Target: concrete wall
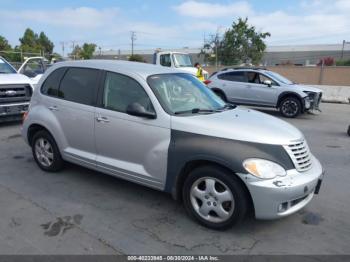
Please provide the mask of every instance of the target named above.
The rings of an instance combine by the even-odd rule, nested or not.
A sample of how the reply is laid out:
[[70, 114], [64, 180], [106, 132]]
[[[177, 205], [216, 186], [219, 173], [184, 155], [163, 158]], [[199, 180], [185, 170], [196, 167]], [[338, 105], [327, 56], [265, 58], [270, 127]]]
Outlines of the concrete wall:
[[[321, 85], [347, 86], [350, 86], [350, 67], [342, 67], [338, 66], [324, 67], [323, 68], [319, 67], [287, 66], [273, 66], [268, 68], [269, 70], [277, 72], [291, 80], [295, 82], [304, 84]], [[214, 67], [207, 67], [204, 69], [211, 73], [217, 71]]]

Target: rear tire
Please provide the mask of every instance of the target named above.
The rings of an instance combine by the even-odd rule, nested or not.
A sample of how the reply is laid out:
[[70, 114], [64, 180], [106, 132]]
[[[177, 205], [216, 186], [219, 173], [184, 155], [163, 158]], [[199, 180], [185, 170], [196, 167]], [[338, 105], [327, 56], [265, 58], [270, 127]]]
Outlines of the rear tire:
[[184, 183], [183, 190], [183, 200], [186, 211], [190, 216], [206, 227], [219, 230], [228, 228], [242, 221], [246, 216], [249, 205], [248, 197], [238, 178], [233, 174], [222, 168], [214, 166], [202, 166], [190, 172]]
[[36, 162], [41, 169], [48, 172], [56, 172], [61, 170], [64, 166], [64, 162], [62, 158], [56, 143], [53, 137], [45, 130], [41, 130], [36, 133], [33, 137], [32, 142], [32, 150], [33, 156]]
[[347, 133], [350, 137], [350, 124], [347, 131]]
[[279, 109], [282, 116], [289, 118], [294, 118], [298, 116], [301, 113], [302, 109], [301, 103], [298, 98], [292, 97], [286, 97], [281, 101]]

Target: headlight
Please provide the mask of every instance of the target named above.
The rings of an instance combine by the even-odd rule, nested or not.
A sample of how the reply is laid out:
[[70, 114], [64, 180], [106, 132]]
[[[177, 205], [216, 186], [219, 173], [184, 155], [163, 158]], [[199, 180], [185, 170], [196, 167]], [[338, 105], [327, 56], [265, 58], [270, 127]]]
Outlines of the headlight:
[[263, 179], [271, 179], [276, 177], [277, 176], [285, 176], [286, 172], [284, 168], [278, 164], [274, 162], [262, 159], [250, 158], [252, 159], [247, 159], [243, 162], [243, 166], [247, 172], [248, 172], [254, 176]]

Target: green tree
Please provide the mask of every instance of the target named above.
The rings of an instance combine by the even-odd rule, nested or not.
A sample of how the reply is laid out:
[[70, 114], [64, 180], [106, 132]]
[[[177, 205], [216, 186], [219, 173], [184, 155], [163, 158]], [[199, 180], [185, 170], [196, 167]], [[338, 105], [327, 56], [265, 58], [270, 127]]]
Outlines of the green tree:
[[7, 50], [11, 50], [11, 46], [8, 42], [8, 40], [4, 37], [0, 35], [0, 51], [2, 50], [6, 51]]
[[336, 61], [336, 65], [339, 66], [350, 66], [350, 59], [348, 60], [342, 60]]
[[53, 42], [51, 42], [44, 32], [41, 32], [38, 37], [37, 42], [45, 53], [51, 54], [53, 51], [54, 46]]
[[96, 48], [96, 44], [92, 43], [84, 43], [81, 49], [80, 56], [80, 58], [85, 59], [91, 59]]
[[204, 45], [203, 52], [207, 54], [207, 56], [213, 60], [213, 54], [217, 53], [218, 59], [222, 64], [227, 65], [233, 65], [243, 63], [247, 63], [258, 64], [261, 60], [264, 52], [266, 48], [266, 44], [264, 43], [264, 39], [272, 35], [268, 32], [263, 33], [257, 31], [255, 27], [248, 24], [248, 18], [243, 19], [239, 18], [237, 22], [233, 22], [232, 27], [226, 31], [221, 41], [216, 34], [215, 37], [211, 37], [210, 41]]
[[[11, 56], [11, 53], [7, 53], [12, 50], [11, 46], [8, 42], [8, 40], [4, 37], [0, 35], [0, 56], [4, 57], [6, 60], [10, 60]], [[2, 51], [4, 52], [1, 52]]]
[[131, 55], [128, 60], [130, 61], [139, 62], [145, 62], [145, 60], [143, 56], [136, 54], [132, 55]]
[[76, 59], [80, 59], [81, 57], [82, 48], [78, 45], [76, 45], [72, 51], [70, 55], [70, 58], [75, 60]]

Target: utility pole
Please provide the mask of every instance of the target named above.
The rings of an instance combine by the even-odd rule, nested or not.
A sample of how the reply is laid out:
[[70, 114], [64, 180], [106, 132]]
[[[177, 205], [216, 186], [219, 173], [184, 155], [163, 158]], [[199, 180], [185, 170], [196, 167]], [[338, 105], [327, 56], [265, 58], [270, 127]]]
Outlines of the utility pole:
[[[74, 52], [75, 46], [75, 42], [77, 41], [74, 40], [70, 42], [72, 43], [72, 54]], [[76, 59], [76, 55], [74, 53], [73, 58], [74, 61]]]
[[134, 52], [134, 42], [136, 39], [136, 32], [135, 31], [131, 31], [131, 56], [133, 56]]
[[60, 43], [62, 47], [62, 58], [64, 58], [65, 44], [66, 43], [62, 41], [61, 43], [60, 41]]
[[342, 49], [341, 56], [341, 60], [343, 60], [344, 54], [345, 45], [346, 41], [344, 40], [343, 39]]
[[350, 44], [350, 42], [348, 42], [345, 40], [343, 40], [342, 49], [341, 55], [341, 59], [342, 61], [344, 57], [344, 53], [346, 44]]

